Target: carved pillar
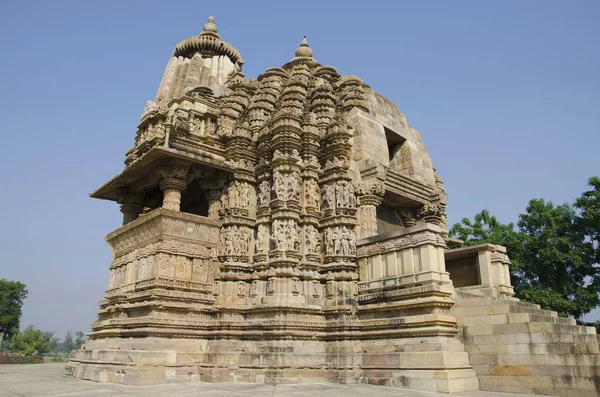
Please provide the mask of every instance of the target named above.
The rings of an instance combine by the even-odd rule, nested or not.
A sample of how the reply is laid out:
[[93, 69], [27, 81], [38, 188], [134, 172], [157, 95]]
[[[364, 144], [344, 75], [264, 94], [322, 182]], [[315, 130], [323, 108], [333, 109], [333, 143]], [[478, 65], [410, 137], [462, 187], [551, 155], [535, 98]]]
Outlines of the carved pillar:
[[176, 164], [159, 169], [159, 172], [163, 178], [159, 185], [163, 193], [163, 200], [162, 207], [166, 209], [177, 211], [180, 211], [181, 194], [187, 185], [186, 178], [189, 166], [179, 165], [181, 164]]
[[121, 205], [120, 209], [123, 214], [123, 226], [137, 219], [144, 208], [143, 203], [144, 198], [144, 194], [132, 192], [127, 189], [119, 191], [118, 203], [122, 204]]
[[219, 282], [219, 294], [216, 304], [232, 306], [244, 306], [249, 299], [252, 273], [249, 264], [251, 260], [254, 244], [253, 237], [253, 230], [255, 214], [255, 182], [254, 169], [256, 160], [255, 149], [255, 144], [252, 140], [252, 133], [247, 123], [238, 123], [239, 118], [244, 110], [248, 105], [253, 88], [245, 84], [239, 84], [229, 96], [225, 98], [222, 104], [219, 121], [219, 137], [223, 142], [226, 148], [225, 156], [227, 163], [235, 169], [229, 182], [222, 191], [221, 200], [221, 208], [219, 212], [222, 223], [219, 240], [218, 257], [220, 263]]
[[187, 184], [185, 180], [174, 178], [166, 178], [161, 181], [160, 186], [161, 190], [163, 190], [163, 200], [162, 207], [169, 210], [178, 211], [180, 210], [181, 195]]
[[369, 183], [366, 188], [364, 184], [358, 187], [358, 203], [359, 207], [358, 214], [358, 238], [365, 238], [377, 235], [377, 223], [376, 208], [381, 204], [384, 191], [383, 185], [379, 183]]
[[219, 218], [219, 211], [221, 208], [221, 200], [222, 190], [211, 190], [205, 193], [205, 197], [208, 203], [208, 218], [218, 220]]
[[123, 226], [137, 219], [144, 208], [142, 204], [130, 203], [122, 203], [120, 209], [123, 214]]

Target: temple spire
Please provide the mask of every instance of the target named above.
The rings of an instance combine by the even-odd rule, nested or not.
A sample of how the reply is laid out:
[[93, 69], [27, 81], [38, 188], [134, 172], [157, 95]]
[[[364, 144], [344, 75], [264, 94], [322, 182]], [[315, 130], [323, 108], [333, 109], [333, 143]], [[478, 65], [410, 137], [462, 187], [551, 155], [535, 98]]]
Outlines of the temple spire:
[[298, 58], [312, 58], [313, 54], [312, 50], [309, 46], [309, 45], [305, 35], [300, 45], [296, 50], [295, 53], [295, 57]]
[[208, 17], [208, 21], [203, 26], [203, 32], [199, 35], [213, 35], [219, 37], [220, 37], [217, 32], [218, 32], [218, 27], [216, 23], [215, 24], [215, 19], [212, 15]]

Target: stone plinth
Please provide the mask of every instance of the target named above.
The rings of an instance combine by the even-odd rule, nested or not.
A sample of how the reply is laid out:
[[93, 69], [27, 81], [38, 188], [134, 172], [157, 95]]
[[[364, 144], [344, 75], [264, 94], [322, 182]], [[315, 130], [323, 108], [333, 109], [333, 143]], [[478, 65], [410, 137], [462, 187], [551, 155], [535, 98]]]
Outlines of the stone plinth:
[[357, 241], [357, 250], [361, 279], [358, 298], [362, 340], [362, 356], [364, 376], [372, 383], [425, 390], [452, 392], [478, 389], [477, 378], [462, 344], [454, 338], [458, 331], [455, 318], [451, 313], [453, 287], [445, 268], [443, 230], [434, 225], [425, 224], [406, 228], [404, 230]]

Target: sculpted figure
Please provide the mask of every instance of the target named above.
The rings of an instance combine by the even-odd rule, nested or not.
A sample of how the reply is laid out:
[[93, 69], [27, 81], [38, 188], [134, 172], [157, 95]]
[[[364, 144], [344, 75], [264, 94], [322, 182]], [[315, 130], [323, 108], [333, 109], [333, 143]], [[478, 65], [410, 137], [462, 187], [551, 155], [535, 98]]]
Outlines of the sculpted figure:
[[239, 203], [241, 208], [248, 208], [250, 203], [250, 186], [247, 182], [242, 182], [239, 186], [238, 193], [238, 197]]
[[293, 172], [292, 174], [288, 175], [287, 182], [288, 180], [287, 199], [292, 199], [299, 200], [300, 188], [299, 180], [299, 176], [297, 172]]
[[269, 294], [274, 293], [274, 284], [273, 279], [268, 279], [266, 285], [267, 293]]
[[305, 188], [305, 202], [306, 206], [310, 207], [314, 207], [319, 209], [319, 189], [317, 183], [311, 179], [306, 181]]
[[335, 194], [333, 185], [329, 184], [324, 186], [323, 199], [323, 207], [324, 209], [329, 208], [334, 208], [334, 196]]
[[283, 250], [287, 249], [286, 242], [286, 231], [285, 227], [281, 222], [277, 222], [274, 238], [276, 244], [275, 248], [278, 249]]
[[351, 229], [349, 232], [349, 246], [351, 256], [356, 254], [356, 233]]
[[355, 191], [353, 186], [350, 182], [347, 186], [348, 200], [348, 206], [351, 208], [356, 208], [356, 200]]
[[209, 136], [216, 137], [216, 124], [210, 119], [206, 119], [206, 123], [205, 130], [206, 135]]
[[259, 206], [267, 206], [269, 205], [270, 193], [270, 189], [269, 182], [267, 181], [262, 181], [259, 187]]
[[257, 281], [253, 281], [251, 284], [250, 291], [250, 296], [256, 296], [257, 294], [257, 286], [258, 282]]
[[230, 185], [229, 192], [229, 201], [231, 206], [235, 208], [240, 207], [239, 198], [238, 183], [233, 181]]
[[328, 230], [325, 234], [326, 242], [326, 254], [329, 255], [333, 255], [334, 253], [334, 244], [335, 244], [332, 230]]
[[343, 206], [343, 196], [344, 194], [343, 187], [341, 183], [336, 183], [335, 186], [335, 191], [336, 207], [338, 208]]
[[341, 253], [341, 245], [339, 228], [337, 227], [333, 229], [331, 229], [331, 233], [334, 244], [334, 250], [333, 248], [334, 255], [340, 255]]
[[268, 249], [269, 234], [268, 233], [267, 227], [263, 225], [259, 225], [257, 238], [255, 246], [256, 248], [256, 253], [265, 253]]
[[342, 255], [346, 255], [346, 256], [350, 254], [349, 243], [350, 235], [346, 226], [343, 226], [340, 235], [340, 254]]
[[326, 292], [327, 296], [332, 296], [334, 295], [333, 288], [333, 282], [331, 281], [326, 283]]
[[195, 117], [191, 120], [190, 125], [190, 133], [201, 136], [202, 134], [202, 122], [200, 118]]
[[290, 230], [290, 242], [288, 246], [289, 249], [299, 250], [299, 244], [298, 240], [299, 236], [297, 228], [295, 224], [291, 221], [289, 221], [288, 226]]
[[284, 178], [279, 171], [275, 171], [273, 175], [274, 184], [273, 185], [273, 189], [277, 198], [281, 200], [286, 200], [287, 198]]
[[246, 254], [248, 254], [250, 250], [250, 244], [252, 236], [251, 232], [246, 229], [244, 231], [244, 249], [243, 253]]
[[226, 234], [226, 255], [230, 255], [234, 254], [235, 250], [234, 241], [234, 232], [232, 228], [228, 228]]

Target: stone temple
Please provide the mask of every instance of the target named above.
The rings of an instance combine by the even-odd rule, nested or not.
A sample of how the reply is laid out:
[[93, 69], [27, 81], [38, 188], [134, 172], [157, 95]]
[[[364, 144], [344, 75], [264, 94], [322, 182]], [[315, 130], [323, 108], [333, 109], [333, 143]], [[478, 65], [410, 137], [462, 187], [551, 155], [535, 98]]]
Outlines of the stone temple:
[[315, 382], [366, 383], [452, 393], [478, 389], [564, 396], [597, 396], [600, 388], [600, 357], [595, 330], [513, 298], [506, 249], [491, 244], [451, 250], [446, 228], [446, 193], [420, 137], [394, 103], [377, 93], [356, 76], [341, 76], [334, 67], [318, 64], [305, 38], [289, 63], [268, 69], [255, 80], [243, 75], [241, 53], [222, 39], [212, 16], [199, 35], [180, 41], [168, 63], [155, 100], [147, 102], [136, 133], [134, 147], [127, 152], [124, 170], [90, 195], [95, 198], [115, 201], [121, 205], [123, 225], [105, 237], [113, 252], [109, 285], [88, 339], [66, 370], [75, 377], [97, 381], [136, 384], [194, 381], [236, 381], [272, 383]]

